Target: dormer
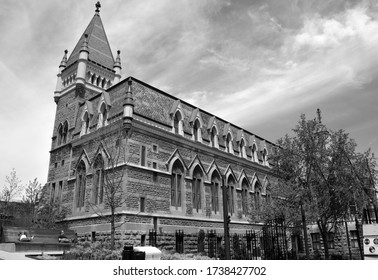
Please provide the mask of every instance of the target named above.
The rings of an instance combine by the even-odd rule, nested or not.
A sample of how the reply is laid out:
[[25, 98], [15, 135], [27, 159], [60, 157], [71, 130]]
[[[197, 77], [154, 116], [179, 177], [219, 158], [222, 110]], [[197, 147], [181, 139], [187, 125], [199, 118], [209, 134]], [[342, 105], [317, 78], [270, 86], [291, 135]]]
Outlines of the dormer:
[[192, 127], [192, 140], [197, 141], [202, 143], [202, 133], [203, 121], [200, 112], [198, 108], [196, 108], [192, 113], [189, 122]]
[[172, 105], [171, 109], [170, 110], [170, 114], [172, 121], [172, 133], [178, 134], [179, 135], [184, 136], [183, 124], [184, 116], [185, 116], [183, 112], [181, 102], [180, 100], [176, 100]]

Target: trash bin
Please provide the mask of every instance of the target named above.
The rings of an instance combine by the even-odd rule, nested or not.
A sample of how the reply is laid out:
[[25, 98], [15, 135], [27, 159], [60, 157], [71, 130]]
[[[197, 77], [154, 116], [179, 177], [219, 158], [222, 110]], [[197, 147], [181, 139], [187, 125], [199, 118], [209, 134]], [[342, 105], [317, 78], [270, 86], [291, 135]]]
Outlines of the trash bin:
[[122, 260], [132, 260], [134, 259], [134, 255], [133, 246], [129, 246], [125, 245], [123, 250], [122, 253]]

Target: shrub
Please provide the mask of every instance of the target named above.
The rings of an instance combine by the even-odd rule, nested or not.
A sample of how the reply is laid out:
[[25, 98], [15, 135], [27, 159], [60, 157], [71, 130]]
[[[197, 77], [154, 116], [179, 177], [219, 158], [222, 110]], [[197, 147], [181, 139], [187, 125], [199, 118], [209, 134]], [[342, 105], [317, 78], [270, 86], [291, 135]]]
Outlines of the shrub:
[[62, 259], [67, 260], [118, 260], [122, 258], [122, 248], [119, 243], [114, 252], [110, 248], [110, 242], [96, 242], [92, 243], [87, 241], [82, 243], [77, 244], [68, 251], [63, 254]]

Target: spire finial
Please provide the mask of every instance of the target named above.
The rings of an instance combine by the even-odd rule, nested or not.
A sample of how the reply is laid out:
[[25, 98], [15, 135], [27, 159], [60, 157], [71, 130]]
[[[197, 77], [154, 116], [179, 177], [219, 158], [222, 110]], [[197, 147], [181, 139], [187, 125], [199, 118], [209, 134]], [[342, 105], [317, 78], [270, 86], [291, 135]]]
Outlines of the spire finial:
[[318, 107], [317, 112], [318, 122], [321, 123], [322, 123], [321, 111]]
[[94, 11], [98, 14], [100, 11], [101, 5], [99, 1], [95, 4], [96, 10]]
[[61, 62], [59, 67], [66, 67], [67, 60], [67, 56], [68, 50], [66, 50], [68, 49], [64, 50], [64, 55]]

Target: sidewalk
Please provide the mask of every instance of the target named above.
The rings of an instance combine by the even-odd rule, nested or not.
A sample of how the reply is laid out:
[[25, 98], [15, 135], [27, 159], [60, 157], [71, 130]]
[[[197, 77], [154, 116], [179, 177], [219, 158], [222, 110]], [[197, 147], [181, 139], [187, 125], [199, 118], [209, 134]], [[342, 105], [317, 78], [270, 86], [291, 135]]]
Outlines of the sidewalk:
[[26, 256], [34, 255], [33, 256], [37, 255], [41, 255], [42, 253], [50, 255], [62, 255], [63, 253], [63, 251], [55, 251], [43, 252], [39, 251], [31, 252], [8, 252], [0, 250], [0, 260], [36, 260], [34, 259]]

